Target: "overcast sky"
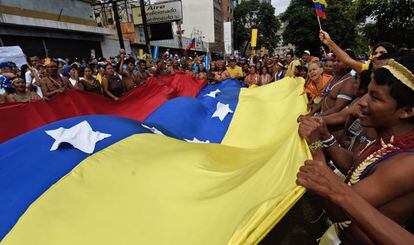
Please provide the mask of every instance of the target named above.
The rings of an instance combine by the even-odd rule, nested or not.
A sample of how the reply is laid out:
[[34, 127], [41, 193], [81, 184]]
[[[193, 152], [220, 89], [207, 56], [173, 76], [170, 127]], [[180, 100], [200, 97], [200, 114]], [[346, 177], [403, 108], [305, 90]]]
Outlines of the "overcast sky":
[[271, 0], [272, 4], [276, 9], [276, 13], [277, 15], [284, 12], [287, 8], [289, 6], [290, 0]]

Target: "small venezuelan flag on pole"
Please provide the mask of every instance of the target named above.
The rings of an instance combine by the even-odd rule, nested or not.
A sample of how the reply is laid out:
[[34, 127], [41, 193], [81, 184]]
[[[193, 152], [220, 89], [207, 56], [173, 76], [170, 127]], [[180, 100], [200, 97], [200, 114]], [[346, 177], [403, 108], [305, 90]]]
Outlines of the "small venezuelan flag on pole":
[[313, 0], [313, 1], [315, 8], [318, 21], [320, 29], [322, 30], [321, 24], [320, 22], [320, 18], [325, 19], [326, 19], [326, 14], [325, 12], [328, 5], [325, 0]]

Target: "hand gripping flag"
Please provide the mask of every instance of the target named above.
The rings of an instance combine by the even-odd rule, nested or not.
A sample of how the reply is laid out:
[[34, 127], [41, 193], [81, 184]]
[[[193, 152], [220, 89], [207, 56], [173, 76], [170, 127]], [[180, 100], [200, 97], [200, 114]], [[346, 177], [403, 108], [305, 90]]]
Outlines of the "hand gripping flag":
[[326, 19], [326, 14], [325, 12], [328, 5], [325, 0], [313, 0], [314, 5], [315, 7], [316, 13], [319, 18]]

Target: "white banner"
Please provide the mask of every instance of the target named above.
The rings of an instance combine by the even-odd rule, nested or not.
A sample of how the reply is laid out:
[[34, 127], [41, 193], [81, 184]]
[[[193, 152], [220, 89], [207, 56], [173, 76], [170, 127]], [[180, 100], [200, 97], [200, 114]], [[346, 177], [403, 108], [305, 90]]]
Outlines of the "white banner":
[[26, 60], [25, 56], [20, 46], [2, 46], [4, 47], [0, 47], [0, 63], [5, 62], [14, 62], [19, 67], [27, 63]]
[[230, 22], [224, 22], [224, 43], [225, 53], [228, 54], [232, 54], [233, 50], [232, 43], [232, 23]]
[[[146, 19], [148, 24], [154, 24], [170, 22], [177, 21], [182, 19], [182, 5], [181, 1], [173, 1], [169, 2], [165, 2], [148, 5], [145, 6]], [[137, 25], [143, 25], [141, 13], [141, 8], [138, 6], [132, 8], [134, 24]]]

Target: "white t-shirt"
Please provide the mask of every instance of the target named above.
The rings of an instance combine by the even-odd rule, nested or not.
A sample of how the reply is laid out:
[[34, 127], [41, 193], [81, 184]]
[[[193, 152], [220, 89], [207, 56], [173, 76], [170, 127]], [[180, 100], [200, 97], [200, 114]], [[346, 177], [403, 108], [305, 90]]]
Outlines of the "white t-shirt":
[[[26, 84], [26, 88], [27, 86], [28, 88], [31, 83], [36, 89], [36, 93], [42, 98], [43, 98], [43, 94], [40, 86], [39, 86], [35, 84], [34, 85], [35, 79], [33, 79], [31, 75], [31, 71], [29, 69], [25, 74]], [[39, 75], [38, 71], [36, 70], [37, 75]]]
[[69, 80], [73, 87], [74, 86], [75, 86], [77, 82], [78, 81], [71, 78], [69, 78]]

